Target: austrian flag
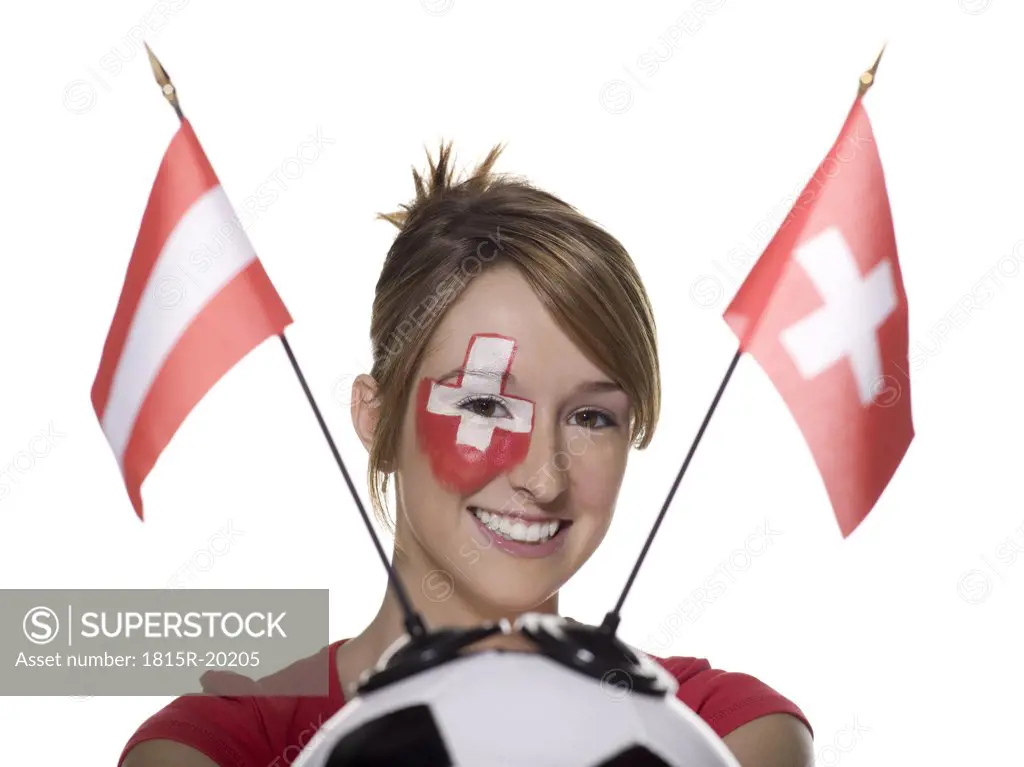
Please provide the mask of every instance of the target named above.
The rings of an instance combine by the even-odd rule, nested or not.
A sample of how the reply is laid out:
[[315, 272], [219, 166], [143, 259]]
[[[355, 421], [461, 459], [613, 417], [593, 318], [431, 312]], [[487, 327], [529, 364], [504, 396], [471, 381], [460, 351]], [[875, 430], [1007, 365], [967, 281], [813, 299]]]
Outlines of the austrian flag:
[[727, 322], [738, 337], [742, 351], [751, 353], [775, 385], [794, 417], [814, 457], [844, 537], [848, 536], [870, 512], [901, 462], [914, 436], [907, 365], [908, 343], [908, 309], [882, 167], [866, 110], [858, 97], [836, 142], [724, 314]]
[[104, 433], [113, 450], [134, 509], [142, 519], [141, 485], [166, 446], [192, 409], [227, 371], [269, 336], [279, 335], [293, 320], [272, 285], [187, 120], [182, 121], [163, 158], [143, 216], [140, 229], [92, 389], [92, 401]]

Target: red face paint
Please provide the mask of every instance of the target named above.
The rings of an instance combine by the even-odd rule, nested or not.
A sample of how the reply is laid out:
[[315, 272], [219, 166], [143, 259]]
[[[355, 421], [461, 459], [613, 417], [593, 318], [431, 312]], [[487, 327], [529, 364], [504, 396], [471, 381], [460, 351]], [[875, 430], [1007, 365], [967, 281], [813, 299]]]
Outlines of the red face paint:
[[[417, 433], [420, 446], [428, 457], [434, 474], [441, 483], [461, 494], [468, 495], [482, 488], [496, 477], [524, 461], [528, 452], [533, 427], [534, 403], [529, 400], [511, 397], [504, 393], [506, 383], [503, 376], [510, 372], [516, 349], [516, 340], [495, 334], [476, 334], [470, 340], [463, 366], [464, 372], [454, 384], [441, 383], [429, 378], [421, 380], [417, 393]], [[482, 416], [459, 404], [473, 397], [484, 398], [489, 395], [499, 399], [510, 415]]]

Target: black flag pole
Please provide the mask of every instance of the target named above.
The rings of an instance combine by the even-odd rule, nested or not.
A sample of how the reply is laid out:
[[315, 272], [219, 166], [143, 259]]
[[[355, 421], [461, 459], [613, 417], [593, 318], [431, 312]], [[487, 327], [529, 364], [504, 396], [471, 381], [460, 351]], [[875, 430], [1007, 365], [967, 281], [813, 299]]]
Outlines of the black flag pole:
[[733, 357], [696, 435], [647, 538], [624, 588], [613, 610], [606, 614], [599, 630], [609, 634], [615, 634], [621, 618], [621, 610], [628, 595], [678, 488], [695, 452], [742, 355], [742, 349], [738, 349]]
[[[614, 608], [607, 614], [598, 630], [613, 637], [619, 626], [623, 606], [677, 490], [708, 425], [744, 351], [742, 345], [736, 352], [722, 380], [707, 412], [665, 500]], [[862, 98], [874, 83], [877, 70], [886, 46], [883, 45], [870, 68], [859, 77], [857, 98]]]
[[[415, 609], [389, 560], [379, 539], [341, 456], [286, 337], [283, 333], [278, 334], [293, 369], [352, 496], [389, 578], [390, 584], [400, 605], [403, 614], [405, 631], [413, 638], [421, 638], [427, 634], [427, 628], [421, 615]], [[167, 100], [174, 109], [180, 121], [185, 120], [175, 87], [172, 83], [168, 74], [147, 44], [144, 43], [155, 78]]]

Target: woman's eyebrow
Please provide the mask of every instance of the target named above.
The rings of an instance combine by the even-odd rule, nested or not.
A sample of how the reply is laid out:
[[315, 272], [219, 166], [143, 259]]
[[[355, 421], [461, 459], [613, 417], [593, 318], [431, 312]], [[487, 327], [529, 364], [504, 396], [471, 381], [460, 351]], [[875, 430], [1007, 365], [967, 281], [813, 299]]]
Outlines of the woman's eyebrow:
[[588, 393], [617, 392], [624, 391], [623, 387], [619, 384], [613, 381], [607, 380], [598, 380], [584, 383], [575, 388], [575, 392]]
[[436, 380], [439, 383], [443, 383], [449, 380], [461, 377], [467, 376], [475, 378], [479, 377], [488, 378], [498, 381], [512, 383], [516, 380], [513, 374], [495, 369], [479, 369], [459, 367], [450, 371]]

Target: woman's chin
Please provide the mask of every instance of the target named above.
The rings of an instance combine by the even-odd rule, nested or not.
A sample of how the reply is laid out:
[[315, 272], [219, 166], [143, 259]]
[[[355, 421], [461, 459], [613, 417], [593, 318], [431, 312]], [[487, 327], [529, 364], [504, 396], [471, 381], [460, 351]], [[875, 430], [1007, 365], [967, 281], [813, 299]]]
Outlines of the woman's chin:
[[[522, 547], [534, 545], [529, 542], [509, 542], [483, 527], [471, 513], [464, 512], [458, 532], [449, 539], [436, 541], [432, 559], [436, 564], [435, 569], [423, 580], [423, 587], [428, 598], [435, 602], [457, 597], [475, 607], [475, 611], [489, 614], [516, 615], [536, 610], [558, 591], [572, 570], [566, 566], [574, 547], [565, 545], [565, 538], [575, 532], [567, 529], [559, 534], [560, 541], [544, 546], [545, 551], [531, 556], [532, 550], [522, 556]], [[455, 549], [451, 548], [456, 541], [461, 541]]]
[[511, 619], [526, 612], [536, 611], [549, 600], [563, 583], [555, 574], [528, 573], [515, 566], [515, 562], [493, 561], [501, 553], [487, 552], [473, 565], [456, 568], [446, 568], [452, 575], [452, 592], [466, 602], [472, 611], [481, 614], [507, 616]]

